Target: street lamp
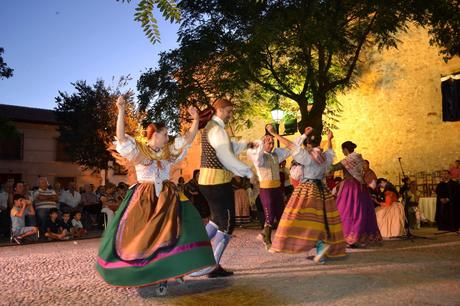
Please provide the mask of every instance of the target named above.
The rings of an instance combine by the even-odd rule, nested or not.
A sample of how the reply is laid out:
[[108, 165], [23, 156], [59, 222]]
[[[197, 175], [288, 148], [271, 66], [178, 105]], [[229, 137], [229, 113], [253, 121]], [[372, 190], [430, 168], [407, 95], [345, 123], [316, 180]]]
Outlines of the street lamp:
[[273, 120], [277, 123], [279, 124], [284, 115], [284, 111], [283, 110], [278, 107], [280, 106], [275, 106], [271, 111], [271, 115]]
[[[279, 124], [282, 119], [284, 115], [284, 111], [283, 110], [279, 108], [278, 104], [271, 110], [271, 114], [272, 118], [275, 122], [275, 129], [278, 134], [279, 134]], [[280, 147], [279, 140], [277, 140], [277, 147]]]

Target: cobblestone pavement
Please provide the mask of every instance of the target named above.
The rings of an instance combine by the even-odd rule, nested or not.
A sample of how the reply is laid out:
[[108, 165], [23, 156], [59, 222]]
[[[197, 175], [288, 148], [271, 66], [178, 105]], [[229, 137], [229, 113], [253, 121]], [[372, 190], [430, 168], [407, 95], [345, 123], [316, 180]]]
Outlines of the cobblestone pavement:
[[99, 277], [94, 268], [99, 239], [1, 247], [0, 252], [0, 305], [239, 305], [370, 305], [460, 305], [460, 236], [454, 233], [436, 236], [429, 232], [421, 232], [431, 236], [431, 240], [399, 241], [385, 241], [383, 246], [351, 251], [345, 260], [332, 261], [325, 265], [316, 265], [305, 259], [305, 254], [291, 255], [267, 253], [256, 238], [257, 230], [238, 229], [223, 259], [223, 266], [235, 270], [235, 277], [223, 279], [187, 278], [185, 284], [170, 284], [167, 297], [156, 297], [153, 287], [138, 289], [113, 288], [105, 284]]

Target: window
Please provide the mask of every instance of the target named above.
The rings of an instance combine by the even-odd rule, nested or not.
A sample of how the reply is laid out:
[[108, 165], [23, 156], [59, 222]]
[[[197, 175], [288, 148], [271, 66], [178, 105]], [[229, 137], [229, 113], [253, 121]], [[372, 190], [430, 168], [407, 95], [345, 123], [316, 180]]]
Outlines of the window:
[[1, 137], [0, 140], [0, 159], [7, 160], [22, 160], [23, 158], [23, 141], [24, 137], [22, 133], [17, 136], [7, 137]]
[[443, 113], [442, 115], [443, 121], [460, 121], [460, 72], [452, 75], [446, 76], [441, 79], [442, 105], [442, 109]]
[[73, 161], [72, 160], [70, 156], [67, 152], [66, 150], [68, 147], [68, 145], [59, 141], [59, 139], [56, 139], [56, 161], [69, 162]]

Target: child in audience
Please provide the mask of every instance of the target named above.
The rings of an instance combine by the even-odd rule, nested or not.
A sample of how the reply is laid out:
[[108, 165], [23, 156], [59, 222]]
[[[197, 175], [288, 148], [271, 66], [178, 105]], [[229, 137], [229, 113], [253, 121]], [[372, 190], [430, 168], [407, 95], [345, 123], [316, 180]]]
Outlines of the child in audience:
[[24, 195], [19, 194], [15, 194], [13, 198], [13, 203], [14, 205], [10, 213], [11, 217], [12, 229], [11, 227], [12, 235], [12, 239], [18, 244], [23, 244], [23, 239], [29, 236], [36, 235], [38, 232], [38, 227], [25, 226], [25, 217], [28, 215], [35, 216], [35, 211], [31, 202], [25, 199]]
[[72, 225], [71, 216], [70, 212], [64, 212], [62, 215], [62, 219], [60, 222], [61, 227], [65, 230], [67, 231], [67, 236], [72, 236]]
[[81, 212], [77, 212], [74, 214], [74, 218], [72, 220], [72, 233], [75, 238], [78, 238], [83, 236], [86, 235], [87, 231], [83, 226], [82, 222], [81, 221]]
[[52, 208], [49, 213], [49, 217], [46, 223], [46, 228], [45, 237], [46, 237], [50, 240], [66, 240], [70, 238], [66, 229], [63, 228], [61, 222], [58, 221], [58, 211], [56, 208]]

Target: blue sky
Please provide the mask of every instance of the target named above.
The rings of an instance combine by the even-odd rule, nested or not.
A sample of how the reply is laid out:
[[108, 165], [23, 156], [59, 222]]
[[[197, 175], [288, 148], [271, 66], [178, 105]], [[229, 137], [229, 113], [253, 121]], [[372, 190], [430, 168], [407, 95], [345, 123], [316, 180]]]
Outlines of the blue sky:
[[[0, 80], [0, 103], [51, 109], [55, 107], [54, 99], [60, 91], [74, 92], [70, 83], [79, 80], [85, 80], [92, 84], [98, 79], [102, 79], [112, 85], [112, 78], [130, 74], [133, 78], [129, 86], [135, 90], [138, 77], [147, 68], [156, 66], [159, 53], [176, 47], [178, 25], [160, 20], [161, 43], [152, 45], [142, 31], [140, 24], [133, 20], [133, 14], [137, 1], [130, 3], [124, 3], [113, 0], [0, 0], [0, 46], [5, 49], [3, 57], [9, 67], [14, 68], [14, 77]], [[157, 12], [156, 17], [161, 19]]]

